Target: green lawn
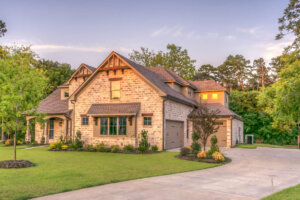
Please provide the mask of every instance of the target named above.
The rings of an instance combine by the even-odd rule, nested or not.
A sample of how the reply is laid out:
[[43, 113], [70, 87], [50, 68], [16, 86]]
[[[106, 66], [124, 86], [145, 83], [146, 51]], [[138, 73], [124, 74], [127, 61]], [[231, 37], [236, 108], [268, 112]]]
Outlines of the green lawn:
[[[0, 169], [0, 200], [9, 199], [24, 199], [83, 188], [104, 184], [118, 182], [133, 179], [162, 175], [202, 169], [218, 166], [219, 164], [203, 163], [181, 160], [174, 157], [179, 153], [171, 152], [164, 152], [156, 154], [139, 155], [129, 154], [100, 153], [98, 152], [55, 152], [49, 151], [46, 147], [27, 150], [21, 150], [25, 147], [18, 147], [17, 154], [17, 159], [24, 159], [29, 160], [38, 166], [21, 169]], [[13, 158], [13, 148], [0, 145], [0, 160], [8, 160]]]
[[265, 200], [300, 200], [300, 183], [299, 185], [285, 189], [277, 193], [275, 193], [265, 198], [262, 199]]
[[255, 149], [258, 147], [264, 147], [275, 148], [279, 148], [294, 149], [298, 147], [296, 146], [286, 145], [284, 146], [280, 145], [264, 144], [241, 144], [237, 145], [233, 148], [240, 148]]

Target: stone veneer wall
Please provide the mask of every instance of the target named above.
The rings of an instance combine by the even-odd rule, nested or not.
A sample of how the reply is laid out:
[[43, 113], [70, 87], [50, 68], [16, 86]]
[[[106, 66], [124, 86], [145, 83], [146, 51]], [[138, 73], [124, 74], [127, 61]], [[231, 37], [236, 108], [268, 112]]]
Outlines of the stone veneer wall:
[[[136, 146], [140, 136], [140, 132], [144, 129], [148, 131], [149, 141], [151, 145], [157, 145], [161, 150], [162, 146], [162, 112], [162, 104], [163, 100], [159, 95], [157, 91], [147, 83], [131, 69], [126, 69], [123, 74], [121, 70], [116, 70], [116, 74], [112, 71], [110, 71], [108, 76], [106, 72], [99, 72], [87, 86], [80, 93], [77, 98], [75, 108], [75, 127], [74, 134], [79, 129], [82, 133], [82, 138], [86, 144], [95, 144], [103, 142], [109, 145], [113, 145], [117, 144], [123, 146], [129, 144]], [[92, 104], [103, 103], [128, 103], [131, 102], [141, 102], [141, 108], [137, 118], [137, 130], [138, 138], [126, 136], [104, 136], [94, 137], [93, 132], [94, 122], [91, 116], [89, 119], [89, 125], [81, 125], [81, 115], [86, 114]], [[111, 95], [109, 78], [122, 78], [120, 85], [121, 85], [121, 98], [118, 100], [110, 98]], [[142, 113], [153, 113], [152, 120], [152, 127], [145, 127], [143, 124], [143, 120]], [[136, 123], [133, 120], [133, 125]]]
[[[189, 133], [189, 137], [187, 139], [187, 132], [190, 127], [188, 129], [187, 122], [188, 116], [193, 109], [192, 107], [186, 105], [170, 100], [166, 100], [164, 104], [165, 108], [165, 112], [164, 131], [165, 129], [164, 134], [166, 134], [166, 120], [169, 120], [180, 121], [184, 122], [184, 146], [188, 145], [191, 139], [191, 135]], [[166, 145], [166, 141], [163, 143], [165, 143], [164, 146]], [[166, 136], [163, 137], [166, 138]]]

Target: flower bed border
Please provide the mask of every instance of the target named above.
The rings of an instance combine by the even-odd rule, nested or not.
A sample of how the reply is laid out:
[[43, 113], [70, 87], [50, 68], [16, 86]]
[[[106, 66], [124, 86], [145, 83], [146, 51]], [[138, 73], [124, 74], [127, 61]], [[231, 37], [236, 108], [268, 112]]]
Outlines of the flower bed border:
[[81, 149], [63, 149], [65, 150], [61, 149], [49, 149], [49, 151], [57, 151], [70, 152], [68, 151], [73, 152], [87, 152], [104, 153], [114, 153], [112, 154], [116, 153], [129, 154], [155, 154], [163, 152], [164, 151], [152, 151], [150, 150], [146, 152], [139, 152], [135, 150], [135, 151], [130, 152], [120, 151], [116, 152], [106, 151], [88, 150], [87, 150], [83, 148]]
[[232, 161], [229, 157], [225, 157], [225, 160], [220, 162], [221, 161], [215, 161], [214, 159], [210, 158], [197, 158], [190, 156], [186, 156], [179, 155], [175, 156], [176, 158], [184, 160], [192, 161], [197, 162], [212, 163], [218, 164], [223, 163], [228, 163]]
[[0, 169], [11, 169], [26, 168], [36, 166], [35, 164], [27, 160], [3, 160], [5, 161], [0, 161]]

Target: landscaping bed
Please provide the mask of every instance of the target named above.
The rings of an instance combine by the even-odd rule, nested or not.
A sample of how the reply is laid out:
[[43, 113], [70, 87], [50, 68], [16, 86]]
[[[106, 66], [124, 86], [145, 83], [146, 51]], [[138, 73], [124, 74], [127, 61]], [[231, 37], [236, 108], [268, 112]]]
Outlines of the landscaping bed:
[[8, 169], [15, 168], [25, 168], [34, 166], [36, 165], [31, 162], [27, 160], [3, 160], [5, 161], [0, 161], [0, 168]]
[[212, 163], [227, 163], [231, 162], [231, 159], [227, 157], [225, 157], [224, 161], [217, 161], [212, 158], [198, 158], [196, 157], [192, 154], [185, 156], [179, 155], [175, 157], [183, 160], [195, 161], [197, 162]]

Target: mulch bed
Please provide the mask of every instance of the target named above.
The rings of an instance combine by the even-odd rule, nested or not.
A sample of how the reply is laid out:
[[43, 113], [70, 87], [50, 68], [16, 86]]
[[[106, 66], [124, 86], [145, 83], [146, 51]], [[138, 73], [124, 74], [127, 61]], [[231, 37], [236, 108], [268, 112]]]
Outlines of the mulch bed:
[[6, 160], [4, 161], [0, 161], [0, 168], [8, 169], [13, 168], [25, 168], [34, 166], [36, 165], [31, 162], [27, 160], [15, 160], [17, 161], [11, 160]]
[[206, 159], [200, 158], [196, 158], [192, 156], [183, 156], [180, 155], [176, 156], [176, 157], [183, 160], [195, 161], [197, 162], [212, 163], [226, 163], [231, 162], [231, 159], [226, 157], [225, 156], [225, 160], [223, 162], [217, 161], [213, 160], [215, 159], [209, 158], [204, 158]]

